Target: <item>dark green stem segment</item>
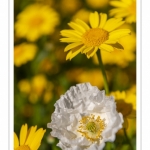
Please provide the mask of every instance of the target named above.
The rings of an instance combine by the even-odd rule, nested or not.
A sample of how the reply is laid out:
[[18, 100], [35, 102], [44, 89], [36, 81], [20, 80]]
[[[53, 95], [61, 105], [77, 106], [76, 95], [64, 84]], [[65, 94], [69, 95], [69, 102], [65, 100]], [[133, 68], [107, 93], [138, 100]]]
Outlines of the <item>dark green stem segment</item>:
[[127, 129], [123, 128], [125, 137], [127, 142], [130, 146], [131, 150], [134, 150], [132, 145], [127, 135], [126, 130]]
[[99, 62], [99, 63], [102, 73], [104, 81], [104, 86], [106, 94], [109, 94], [109, 90], [108, 83], [105, 71], [102, 61], [101, 54], [101, 50], [99, 50], [97, 51], [97, 55]]

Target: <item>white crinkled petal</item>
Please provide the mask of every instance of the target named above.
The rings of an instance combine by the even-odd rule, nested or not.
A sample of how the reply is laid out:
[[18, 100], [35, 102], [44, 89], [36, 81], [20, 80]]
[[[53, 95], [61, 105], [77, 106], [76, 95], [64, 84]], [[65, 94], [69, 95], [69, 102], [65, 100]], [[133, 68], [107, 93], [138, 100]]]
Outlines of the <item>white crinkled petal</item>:
[[[52, 121], [47, 126], [52, 129], [51, 135], [58, 138], [60, 140], [58, 144], [57, 145], [64, 150], [101, 150], [105, 147], [105, 142], [109, 142], [107, 141], [113, 142], [115, 139], [115, 135], [117, 131], [121, 128], [122, 128], [123, 119], [122, 114], [121, 114], [116, 111], [116, 104], [113, 96], [105, 96], [105, 91], [101, 91], [95, 86], [91, 86], [90, 83], [81, 83], [83, 84], [78, 84], [75, 86], [73, 86], [63, 95], [60, 98], [55, 104], [55, 110], [51, 118]], [[80, 123], [80, 119], [81, 121], [84, 116], [89, 116], [92, 114], [96, 117], [100, 115], [101, 119], [105, 119], [106, 126], [101, 134], [103, 138], [102, 140], [98, 139], [98, 141], [93, 143], [79, 132], [77, 131], [79, 127]]]

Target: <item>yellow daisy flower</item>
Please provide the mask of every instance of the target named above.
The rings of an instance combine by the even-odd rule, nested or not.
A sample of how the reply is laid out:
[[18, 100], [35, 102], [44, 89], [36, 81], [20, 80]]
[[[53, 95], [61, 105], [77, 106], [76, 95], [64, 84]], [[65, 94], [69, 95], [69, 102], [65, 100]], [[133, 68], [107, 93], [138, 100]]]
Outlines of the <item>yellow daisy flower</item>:
[[110, 16], [115, 16], [117, 18], [121, 18], [119, 17], [124, 18], [125, 18], [125, 21], [129, 23], [136, 22], [136, 0], [112, 0], [111, 2], [110, 0], [110, 5], [115, 6], [113, 7], [117, 7], [110, 10]]
[[128, 119], [135, 118], [136, 118], [136, 86], [133, 86], [131, 89], [125, 92], [125, 91], [120, 92], [120, 91], [111, 92], [110, 95], [113, 95], [115, 98], [118, 112], [121, 112], [124, 118], [124, 127], [127, 128], [128, 126]]
[[102, 13], [98, 14], [98, 12], [93, 12], [95, 13], [90, 13], [89, 20], [91, 27], [89, 27], [86, 23], [81, 20], [78, 19], [74, 22], [69, 23], [68, 25], [75, 30], [62, 30], [60, 34], [66, 38], [60, 38], [61, 42], [65, 42], [70, 43], [65, 49], [64, 52], [69, 51], [69, 53], [67, 55], [66, 59], [71, 59], [81, 52], [82, 53], [86, 54], [88, 58], [92, 57], [97, 51], [98, 49], [103, 50], [110, 52], [114, 51], [115, 48], [119, 49], [123, 49], [122, 45], [120, 45], [117, 41], [118, 39], [122, 37], [130, 34], [130, 30], [128, 29], [120, 29], [114, 30], [123, 24], [125, 22], [120, 19], [112, 18], [107, 20], [107, 14]]
[[67, 14], [69, 13], [73, 13], [77, 11], [81, 5], [81, 1], [79, 0], [61, 0], [59, 4], [58, 2], [59, 8], [60, 6], [61, 13], [69, 15]]
[[15, 66], [19, 67], [24, 64], [25, 64], [29, 61], [33, 60], [37, 52], [37, 46], [34, 44], [23, 43], [19, 45], [16, 45], [14, 48], [14, 62]]
[[17, 16], [17, 21], [15, 24], [15, 32], [16, 36], [23, 38], [27, 38], [30, 41], [36, 41], [40, 36], [44, 35], [51, 34], [54, 32], [54, 28], [59, 22], [58, 13], [54, 10], [48, 6], [46, 5], [35, 4], [28, 6], [26, 9]]
[[20, 132], [20, 138], [19, 140], [15, 132], [14, 133], [14, 150], [37, 150], [39, 147], [44, 134], [47, 131], [42, 129], [44, 128], [41, 128], [36, 131], [37, 127], [38, 126], [32, 126], [29, 130], [27, 124], [23, 125], [22, 126]]
[[[103, 64], [111, 64], [109, 65], [115, 64], [123, 68], [129, 65], [129, 61], [130, 62], [134, 61], [136, 57], [135, 53], [136, 47], [136, 35], [132, 28], [131, 27], [131, 25], [127, 24], [125, 24], [121, 27], [124, 28], [126, 27], [131, 29], [131, 35], [130, 36], [126, 36], [119, 39], [119, 43], [124, 47], [124, 50], [122, 51], [115, 50], [111, 53], [109, 53], [105, 51], [101, 51], [102, 61], [103, 59]], [[99, 63], [98, 59], [96, 55], [94, 55], [93, 60], [95, 64], [99, 64]]]

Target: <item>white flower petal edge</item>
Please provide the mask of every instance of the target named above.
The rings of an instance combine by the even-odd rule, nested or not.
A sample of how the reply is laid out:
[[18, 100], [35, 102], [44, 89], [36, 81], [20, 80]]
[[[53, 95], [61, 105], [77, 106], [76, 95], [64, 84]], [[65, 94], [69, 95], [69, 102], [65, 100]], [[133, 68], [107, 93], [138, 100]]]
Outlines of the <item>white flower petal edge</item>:
[[[118, 130], [122, 128], [123, 118], [122, 114], [116, 111], [116, 104], [113, 96], [105, 96], [105, 91], [101, 91], [95, 86], [93, 86], [89, 83], [81, 83], [71, 87], [65, 94], [61, 96], [59, 100], [55, 104], [55, 110], [51, 118], [52, 122], [47, 124], [47, 127], [52, 129], [51, 135], [58, 138], [61, 141], [56, 145], [65, 150], [101, 150], [105, 147], [105, 142], [113, 142], [115, 139], [115, 135]], [[84, 131], [86, 130], [86, 134], [82, 134], [82, 133], [78, 131], [80, 129], [81, 121], [86, 125], [82, 124], [81, 130]], [[94, 117], [94, 121], [89, 121], [87, 118], [92, 114]], [[101, 133], [100, 131], [103, 125], [99, 123], [103, 123], [106, 124]], [[101, 120], [102, 121], [97, 122], [99, 115]], [[86, 121], [82, 118], [86, 117]], [[93, 141], [89, 140], [92, 139]]]

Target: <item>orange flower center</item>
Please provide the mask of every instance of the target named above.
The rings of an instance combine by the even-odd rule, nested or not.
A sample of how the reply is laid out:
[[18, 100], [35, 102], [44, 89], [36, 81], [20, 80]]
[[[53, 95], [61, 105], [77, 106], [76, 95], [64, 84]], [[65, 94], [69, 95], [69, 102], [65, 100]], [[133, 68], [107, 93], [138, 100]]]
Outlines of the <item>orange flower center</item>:
[[95, 28], [91, 29], [85, 32], [82, 37], [82, 41], [87, 47], [94, 46], [99, 46], [107, 40], [108, 40], [109, 36], [109, 34], [106, 30], [99, 28]]
[[14, 150], [31, 150], [29, 146], [27, 145], [23, 145], [18, 147]]
[[35, 16], [37, 17], [33, 17], [30, 21], [30, 26], [33, 27], [38, 27], [44, 22], [43, 18], [39, 17], [41, 16]]

